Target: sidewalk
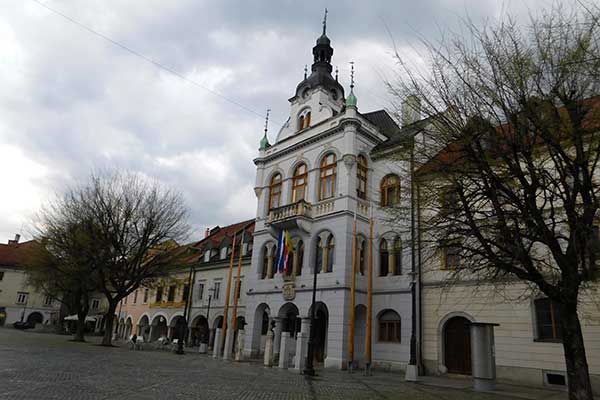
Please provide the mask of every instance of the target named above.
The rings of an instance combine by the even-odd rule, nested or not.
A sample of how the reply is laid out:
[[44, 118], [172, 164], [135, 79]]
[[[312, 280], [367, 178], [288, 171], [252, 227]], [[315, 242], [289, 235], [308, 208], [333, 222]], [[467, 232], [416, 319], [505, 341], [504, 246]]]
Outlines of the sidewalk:
[[[484, 392], [481, 393], [496, 394], [501, 396], [517, 398], [527, 400], [559, 400], [568, 398], [566, 390], [522, 386], [504, 383], [496, 383], [496, 391]], [[466, 391], [470, 391], [474, 393], [480, 393], [476, 392], [472, 389], [472, 382], [471, 378], [430, 376], [420, 376], [417, 384], [420, 385]]]

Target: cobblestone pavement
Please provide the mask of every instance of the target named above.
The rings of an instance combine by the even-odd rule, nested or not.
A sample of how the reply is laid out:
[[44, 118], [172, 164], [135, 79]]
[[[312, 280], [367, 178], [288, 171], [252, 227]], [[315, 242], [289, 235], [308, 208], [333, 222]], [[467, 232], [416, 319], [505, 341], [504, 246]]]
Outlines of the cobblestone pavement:
[[89, 343], [74, 343], [66, 336], [17, 331], [12, 328], [0, 328], [0, 399], [246, 399], [441, 399], [445, 400], [464, 399], [507, 399], [511, 398], [489, 394], [478, 394], [468, 391], [404, 383], [401, 375], [376, 371], [373, 376], [366, 377], [359, 373], [350, 374], [344, 371], [322, 370], [317, 378], [308, 378], [290, 371], [265, 368], [257, 364], [226, 362], [189, 352], [182, 356], [168, 352], [154, 350], [130, 351], [125, 348], [107, 348], [96, 345], [98, 338], [92, 338]]

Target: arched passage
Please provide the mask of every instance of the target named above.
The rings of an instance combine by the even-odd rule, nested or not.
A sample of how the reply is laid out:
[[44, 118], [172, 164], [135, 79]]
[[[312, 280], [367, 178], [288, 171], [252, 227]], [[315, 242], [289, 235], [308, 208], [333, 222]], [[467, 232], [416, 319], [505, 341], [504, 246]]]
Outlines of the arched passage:
[[264, 353], [264, 351], [266, 340], [266, 336], [269, 329], [270, 309], [268, 305], [264, 303], [260, 303], [257, 307], [255, 311], [252, 329], [252, 333], [251, 337], [252, 339], [251, 348], [254, 353], [255, 354], [259, 355]]
[[[143, 315], [138, 324], [137, 335], [143, 337], [145, 341], [149, 341], [150, 335], [150, 327], [149, 318], [147, 315]], [[129, 337], [130, 335], [126, 336]]]
[[282, 332], [290, 332], [290, 337], [295, 337], [298, 332], [300, 332], [301, 324], [301, 320], [299, 317], [299, 311], [296, 305], [292, 303], [285, 303], [280, 309], [278, 313], [278, 317], [282, 318]]
[[[172, 318], [169, 324], [169, 338], [171, 341], [178, 338], [178, 332], [176, 328], [176, 327], [179, 322], [179, 321], [183, 319], [183, 323], [185, 324], [185, 320], [183, 316], [181, 315], [177, 315], [173, 317]], [[186, 343], [187, 339], [188, 330], [186, 329], [184, 337], [184, 343], [185, 341]], [[186, 327], [187, 329], [187, 324]]]
[[460, 316], [456, 316], [447, 320], [443, 328], [444, 363], [448, 373], [462, 374], [467, 375], [471, 375], [471, 351], [470, 328], [470, 322], [467, 318]]
[[[327, 306], [322, 302], [317, 302], [315, 305], [315, 316], [314, 339], [314, 361], [320, 363], [324, 361], [327, 355], [327, 342], [328, 320], [328, 315], [329, 315]], [[312, 307], [309, 310], [309, 315], [311, 315]]]
[[155, 341], [162, 337], [166, 337], [168, 329], [166, 318], [162, 315], [158, 315], [152, 320], [150, 332], [150, 341]]
[[27, 322], [33, 325], [38, 324], [42, 324], [43, 322], [43, 316], [41, 313], [37, 312], [33, 312], [27, 316]]
[[132, 333], [132, 327], [133, 323], [131, 317], [129, 317], [125, 322], [123, 334], [123, 337], [127, 339], [128, 338], [129, 338]]
[[210, 334], [209, 326], [208, 321], [203, 315], [198, 315], [200, 316], [196, 316], [192, 322], [191, 334], [191, 338], [192, 346], [196, 346], [202, 343], [208, 343]]

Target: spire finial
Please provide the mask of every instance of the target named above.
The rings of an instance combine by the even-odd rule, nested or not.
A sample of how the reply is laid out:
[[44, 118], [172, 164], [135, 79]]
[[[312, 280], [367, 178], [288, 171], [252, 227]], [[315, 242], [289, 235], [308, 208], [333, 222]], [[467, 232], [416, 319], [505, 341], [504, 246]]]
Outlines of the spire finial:
[[269, 143], [267, 135], [268, 129], [268, 124], [269, 116], [271, 109], [267, 109], [266, 113], [264, 129], [264, 135], [260, 142], [260, 145], [259, 150], [264, 150], [270, 147], [270, 143]]
[[346, 100], [346, 106], [348, 107], [352, 107], [356, 108], [357, 104], [357, 99], [353, 91], [354, 85], [354, 61], [350, 61], [349, 64], [351, 65], [350, 72], [350, 92], [347, 99]]
[[339, 71], [338, 66], [336, 66], [335, 73], [335, 80], [338, 81], [338, 75]]
[[269, 115], [271, 110], [269, 107], [266, 111], [266, 113], [264, 129], [265, 136], [267, 135], [268, 127]]
[[307, 77], [308, 68], [307, 65], [305, 65], [304, 70], [304, 79], [308, 78]]
[[323, 35], [326, 35], [326, 31], [327, 15], [328, 11], [326, 7], [324, 12], [323, 27]]

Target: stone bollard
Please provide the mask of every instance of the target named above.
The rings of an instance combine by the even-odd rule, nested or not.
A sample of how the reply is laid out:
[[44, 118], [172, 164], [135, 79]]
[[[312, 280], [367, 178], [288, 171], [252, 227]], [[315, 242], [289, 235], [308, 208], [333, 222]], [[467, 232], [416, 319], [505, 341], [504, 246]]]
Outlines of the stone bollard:
[[301, 323], [301, 332], [297, 335], [295, 363], [294, 368], [297, 372], [302, 373], [305, 367], [307, 354], [308, 350], [308, 339], [310, 328], [310, 318], [303, 317]]
[[215, 332], [214, 344], [213, 349], [213, 358], [217, 358], [220, 356], [220, 352], [222, 347], [222, 330], [221, 328], [217, 328]]
[[278, 366], [282, 369], [287, 369], [289, 361], [290, 354], [289, 350], [290, 340], [290, 332], [282, 332], [281, 335], [280, 348], [279, 357], [279, 361]]
[[268, 331], [265, 345], [264, 360], [264, 366], [270, 367], [272, 366], [273, 358], [273, 337], [274, 335], [272, 331]]
[[223, 360], [230, 360], [231, 358], [232, 353], [233, 349], [233, 342], [234, 334], [233, 330], [229, 327], [228, 327], [225, 338], [225, 343], [223, 355]]
[[245, 334], [244, 330], [239, 330], [238, 333], [237, 339], [237, 343], [235, 355], [235, 361], [243, 361], [243, 354], [245, 342]]

